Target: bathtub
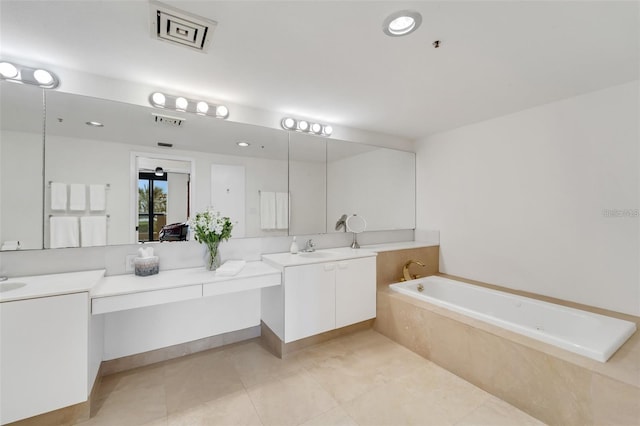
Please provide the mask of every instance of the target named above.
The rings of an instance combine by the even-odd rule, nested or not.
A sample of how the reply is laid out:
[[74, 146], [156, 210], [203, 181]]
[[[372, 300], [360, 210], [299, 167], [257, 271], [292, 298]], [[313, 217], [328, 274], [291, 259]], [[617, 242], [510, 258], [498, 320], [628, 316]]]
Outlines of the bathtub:
[[[474, 318], [605, 363], [615, 352], [636, 330], [636, 323], [563, 306], [469, 284], [438, 276], [431, 276], [424, 278], [389, 285], [392, 290], [451, 310]], [[423, 286], [423, 291], [418, 290], [419, 285]]]

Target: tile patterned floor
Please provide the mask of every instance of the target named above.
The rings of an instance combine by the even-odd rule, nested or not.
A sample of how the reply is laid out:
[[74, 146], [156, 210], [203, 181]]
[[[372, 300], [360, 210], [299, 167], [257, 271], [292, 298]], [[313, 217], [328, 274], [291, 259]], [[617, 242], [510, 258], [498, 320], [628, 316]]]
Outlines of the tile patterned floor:
[[274, 357], [255, 340], [105, 377], [98, 392], [97, 414], [80, 426], [115, 425], [119, 426], [238, 425], [284, 426], [289, 425], [319, 426], [340, 425], [443, 425], [543, 425], [539, 421], [415, 354], [372, 330], [368, 330], [333, 340], [301, 351], [284, 360]]

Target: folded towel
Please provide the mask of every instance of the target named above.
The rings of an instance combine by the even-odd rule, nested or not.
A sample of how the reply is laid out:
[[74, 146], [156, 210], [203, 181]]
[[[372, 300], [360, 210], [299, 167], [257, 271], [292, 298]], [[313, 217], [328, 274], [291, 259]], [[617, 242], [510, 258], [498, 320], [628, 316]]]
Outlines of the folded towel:
[[216, 270], [216, 276], [234, 276], [238, 274], [242, 270], [246, 264], [246, 261], [242, 260], [228, 260]]
[[80, 218], [80, 227], [81, 245], [82, 247], [103, 246], [107, 243], [107, 216], [85, 216]]
[[70, 216], [54, 216], [50, 218], [50, 248], [79, 247], [79, 233], [78, 218]]
[[261, 229], [266, 230], [271, 230], [276, 228], [276, 195], [274, 192], [260, 191], [260, 211]]
[[288, 218], [289, 194], [286, 192], [276, 192], [276, 229], [288, 229]]
[[104, 211], [106, 208], [106, 185], [102, 184], [93, 184], [89, 186], [89, 202], [91, 211]]
[[86, 208], [86, 185], [82, 184], [70, 184], [70, 194], [69, 209], [73, 211], [84, 211]]
[[16, 250], [20, 249], [20, 242], [18, 241], [5, 241], [0, 249], [0, 250], [5, 251], [12, 250]]
[[51, 210], [67, 210], [67, 184], [63, 183], [51, 182]]

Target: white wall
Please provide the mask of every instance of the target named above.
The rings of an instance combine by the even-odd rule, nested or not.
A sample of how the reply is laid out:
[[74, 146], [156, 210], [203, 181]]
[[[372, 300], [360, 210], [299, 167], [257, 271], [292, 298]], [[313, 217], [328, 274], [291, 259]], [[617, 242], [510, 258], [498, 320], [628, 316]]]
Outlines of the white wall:
[[431, 136], [417, 142], [417, 229], [439, 229], [441, 245], [441, 272], [636, 315], [640, 315], [639, 217], [605, 217], [604, 209], [631, 209], [632, 215], [640, 206], [640, 183], [638, 82], [636, 81]]
[[7, 131], [1, 131], [0, 136], [0, 200], [0, 247], [4, 241], [20, 241], [22, 249], [39, 249], [43, 248], [42, 233], [42, 188], [43, 184], [42, 167], [43, 145], [42, 134]]

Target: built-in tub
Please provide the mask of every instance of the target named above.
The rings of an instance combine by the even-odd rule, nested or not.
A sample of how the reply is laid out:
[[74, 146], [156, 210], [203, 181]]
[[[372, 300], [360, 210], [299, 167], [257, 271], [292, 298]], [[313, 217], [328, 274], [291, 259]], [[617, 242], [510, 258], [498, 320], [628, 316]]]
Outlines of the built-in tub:
[[389, 285], [392, 290], [457, 312], [559, 347], [605, 363], [616, 351], [636, 330], [636, 325], [632, 322], [580, 310], [469, 284], [438, 276], [430, 276], [425, 278]]

